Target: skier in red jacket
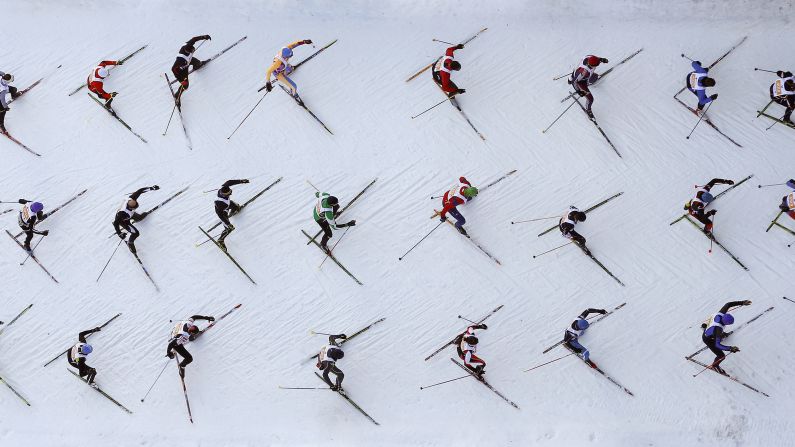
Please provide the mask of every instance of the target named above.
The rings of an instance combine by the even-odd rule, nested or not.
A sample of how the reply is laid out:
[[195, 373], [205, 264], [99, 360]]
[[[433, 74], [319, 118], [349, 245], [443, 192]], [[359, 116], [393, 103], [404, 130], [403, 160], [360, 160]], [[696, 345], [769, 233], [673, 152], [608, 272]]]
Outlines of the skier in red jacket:
[[88, 90], [94, 93], [101, 99], [105, 100], [105, 107], [110, 108], [112, 100], [117, 94], [117, 92], [113, 92], [109, 93], [104, 90], [104, 81], [110, 74], [110, 68], [117, 65], [122, 65], [124, 62], [110, 60], [106, 60], [99, 63], [98, 66], [93, 69], [87, 80]]
[[582, 63], [577, 69], [573, 71], [568, 83], [574, 87], [576, 94], [586, 97], [586, 111], [591, 118], [594, 118], [591, 109], [594, 99], [592, 94], [589, 89], [589, 86], [595, 83], [599, 79], [599, 75], [595, 72], [595, 68], [602, 63], [608, 63], [608, 59], [591, 55], [585, 57]]
[[442, 202], [443, 208], [440, 213], [440, 219], [443, 223], [447, 219], [446, 214], [449, 213], [456, 219], [455, 227], [463, 235], [468, 236], [466, 231], [462, 226], [467, 222], [457, 209], [458, 206], [466, 203], [478, 195], [478, 189], [472, 185], [464, 176], [459, 178], [459, 183], [444, 194]]
[[434, 80], [441, 89], [451, 98], [458, 94], [465, 93], [465, 89], [461, 89], [450, 79], [451, 71], [459, 71], [461, 68], [461, 64], [454, 60], [454, 50], [465, 48], [463, 44], [459, 44], [448, 48], [445, 53], [434, 65], [431, 71]]

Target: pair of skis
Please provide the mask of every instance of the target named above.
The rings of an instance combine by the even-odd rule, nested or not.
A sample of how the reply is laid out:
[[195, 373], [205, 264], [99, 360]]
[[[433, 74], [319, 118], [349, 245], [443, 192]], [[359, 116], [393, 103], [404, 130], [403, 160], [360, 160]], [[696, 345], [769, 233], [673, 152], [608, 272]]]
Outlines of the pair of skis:
[[[23, 149], [36, 156], [40, 156], [42, 155], [33, 150], [26, 145], [15, 138], [7, 132], [0, 132], [3, 135], [11, 141]], [[39, 79], [24, 89], [18, 92], [19, 93], [16, 98], [11, 98], [7, 103], [10, 104], [32, 89], [38, 85], [44, 80], [46, 76]], [[53, 72], [61, 67], [59, 64], [53, 71]]]
[[478, 377], [474, 372], [465, 366], [460, 362], [452, 358], [449, 358], [452, 362], [461, 368], [473, 377], [499, 397], [513, 407], [520, 410], [519, 406], [496, 389], [482, 377]]
[[706, 234], [698, 224], [689, 217], [691, 216], [685, 216], [685, 219], [709, 239], [716, 245], [720, 248], [728, 255], [739, 265], [746, 271], [749, 271], [748, 267], [741, 262], [738, 257], [731, 252], [722, 244], [717, 240], [713, 234]]
[[207, 238], [210, 241], [224, 254], [228, 257], [231, 262], [241, 271], [252, 284], [256, 285], [256, 283], [253, 279], [232, 255], [231, 255], [226, 247], [222, 245], [206, 231], [200, 226], [198, 228]]
[[795, 231], [789, 228], [778, 222], [779, 217], [783, 214], [783, 211], [779, 211], [779, 212], [776, 216], [771, 222], [771, 224], [767, 227], [766, 232], [768, 232], [774, 225], [791, 234], [791, 235], [795, 235]]
[[132, 414], [132, 411], [130, 410], [110, 395], [99, 387], [95, 385], [96, 386], [91, 386], [86, 380], [81, 377], [71, 369], [66, 370], [88, 386], [93, 389], [106, 398], [111, 402], [120, 408], [128, 414]]
[[634, 394], [627, 388], [621, 384], [613, 378], [607, 374], [597, 365], [593, 362], [589, 360], [587, 361], [578, 355], [575, 351], [571, 349], [568, 345], [564, 344], [563, 346], [577, 356], [581, 361], [600, 374], [609, 381], [616, 386], [621, 389], [627, 394], [634, 397]]
[[[476, 247], [484, 254], [492, 260], [498, 265], [502, 265], [500, 261], [480, 244], [480, 243], [476, 241], [467, 233], [463, 233], [449, 220], [445, 220], [445, 222], [455, 229], [458, 233], [465, 237]], [[440, 215], [441, 213], [440, 211], [435, 209], [435, 211], [431, 218], [432, 219]]]
[[583, 252], [587, 256], [595, 263], [606, 273], [618, 283], [622, 286], [626, 285], [618, 278], [608, 269], [588, 250], [583, 246], [577, 243], [575, 243]]
[[[743, 146], [738, 143], [719, 129], [710, 119], [704, 116], [703, 121], [711, 127], [718, 133], [736, 146], [742, 148]], [[687, 109], [691, 112], [698, 117], [699, 116], [697, 111], [686, 104], [678, 98], [675, 98], [677, 102]]]
[[[0, 377], [0, 381], [10, 390], [24, 403], [28, 406], [32, 406], [31, 405], [28, 400], [24, 397], [12, 386], [2, 377]], [[12, 325], [34, 305], [31, 304], [25, 308], [10, 321], [2, 328], [0, 328], [0, 334], [2, 334], [5, 329]]]

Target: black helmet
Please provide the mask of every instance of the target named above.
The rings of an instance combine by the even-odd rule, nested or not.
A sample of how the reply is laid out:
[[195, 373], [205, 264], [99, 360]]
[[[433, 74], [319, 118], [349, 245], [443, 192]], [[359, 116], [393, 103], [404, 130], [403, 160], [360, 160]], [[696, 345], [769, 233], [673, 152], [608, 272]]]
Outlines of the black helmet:
[[232, 189], [229, 187], [227, 186], [220, 189], [219, 190], [219, 195], [224, 196], [222, 197], [227, 197], [231, 196], [232, 192]]
[[706, 87], [711, 87], [715, 86], [716, 83], [714, 79], [709, 77], [704, 77], [702, 80], [702, 85]]
[[459, 71], [461, 68], [461, 64], [457, 61], [452, 61], [450, 64], [450, 70]]
[[788, 79], [784, 84], [785, 89], [790, 90], [790, 91], [795, 90], [795, 83], [792, 79]]
[[344, 353], [341, 349], [333, 348], [334, 349], [329, 349], [327, 353], [328, 356], [336, 361], [341, 359], [344, 357]]
[[573, 214], [574, 219], [579, 222], [585, 221], [587, 217], [585, 213], [580, 211], [575, 211]]
[[465, 337], [464, 340], [467, 343], [471, 345], [477, 345], [479, 340], [478, 339], [476, 336], [472, 335]]
[[337, 197], [333, 196], [329, 196], [327, 199], [327, 203], [332, 206], [338, 205], [339, 202]]

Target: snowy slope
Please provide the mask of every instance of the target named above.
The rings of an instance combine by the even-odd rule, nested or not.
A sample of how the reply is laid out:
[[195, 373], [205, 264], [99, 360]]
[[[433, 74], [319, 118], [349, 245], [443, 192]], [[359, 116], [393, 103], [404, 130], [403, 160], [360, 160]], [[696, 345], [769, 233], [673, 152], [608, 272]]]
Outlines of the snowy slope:
[[[179, 3], [82, 0], [68, 5], [50, 1], [7, 2], [0, 65], [22, 88], [60, 64], [64, 66], [12, 106], [5, 122], [11, 133], [44, 156], [36, 158], [1, 139], [0, 199], [37, 198], [50, 208], [87, 187], [88, 193], [41, 225], [53, 232], [36, 252], [61, 284], [53, 283], [9, 240], [0, 243], [0, 320], [7, 321], [31, 302], [35, 306], [0, 336], [0, 375], [33, 403], [26, 408], [8, 390], [0, 389], [0, 439], [3, 445], [69, 446], [76, 445], [444, 445], [786, 445], [793, 433], [790, 421], [795, 394], [787, 373], [794, 365], [780, 327], [787, 327], [795, 305], [780, 298], [793, 294], [791, 236], [777, 228], [764, 232], [787, 188], [755, 186], [793, 178], [793, 130], [754, 117], [773, 78], [752, 68], [792, 69], [777, 43], [789, 41], [793, 2], [732, 1], [488, 2], [304, 2], [206, 1]], [[738, 324], [774, 305], [775, 309], [735, 335], [742, 352], [724, 362], [726, 369], [772, 396], [768, 399], [709, 371], [694, 378], [697, 367], [683, 358], [701, 347], [699, 322], [732, 299], [752, 299], [755, 305], [735, 312]], [[268, 95], [231, 141], [226, 138], [260, 98], [256, 92], [273, 55], [282, 45], [306, 37], [318, 48], [336, 38], [338, 42], [295, 73], [302, 97], [335, 134], [329, 135], [278, 89]], [[591, 51], [617, 62], [642, 46], [645, 50], [595, 87], [594, 113], [623, 156], [620, 160], [576, 106], [543, 136], [540, 132], [565, 108], [566, 83], [551, 81]], [[345, 384], [351, 396], [382, 425], [373, 426], [342, 399], [324, 391], [280, 390], [278, 386], [318, 386], [306, 358], [325, 342], [307, 331], [351, 332], [383, 316], [386, 320], [345, 346]], [[418, 387], [459, 376], [451, 348], [427, 362], [422, 359], [466, 326], [456, 315], [477, 318], [503, 303], [480, 338], [490, 383], [522, 407], [514, 410], [472, 379], [420, 391]], [[359, 286], [322, 255], [299, 231], [317, 231], [310, 215], [315, 191], [306, 180], [346, 202], [376, 177], [379, 181], [345, 214], [358, 222], [335, 251], [339, 258], [365, 285]], [[219, 315], [240, 302], [243, 306], [189, 348], [195, 358], [186, 378], [195, 424], [188, 423], [178, 377], [171, 365], [144, 403], [139, 402], [165, 363], [164, 350], [174, 320], [198, 313]], [[144, 210], [187, 185], [189, 190], [140, 224], [139, 253], [162, 291], [157, 294], [131, 256], [120, 249], [99, 283], [96, 278], [118, 241], [109, 236], [113, 214], [128, 192], [155, 183], [163, 189], [141, 196]], [[685, 140], [696, 119], [672, 99], [690, 68], [681, 52], [710, 63], [747, 34], [750, 38], [712, 71], [720, 98], [709, 113], [717, 125], [745, 147], [737, 149], [703, 123]], [[229, 178], [251, 178], [232, 197], [241, 202], [280, 177], [284, 179], [238, 217], [226, 245], [259, 285], [253, 286], [214, 246], [193, 247], [203, 237], [196, 227], [214, 224], [211, 191]], [[481, 186], [516, 168], [517, 172], [462, 208], [471, 235], [503, 262], [498, 266], [445, 224], [402, 261], [396, 259], [437, 224], [429, 218], [439, 201], [429, 201], [462, 175]], [[566, 353], [540, 354], [585, 307], [614, 307], [624, 301], [627, 306], [593, 328], [582, 340], [602, 367], [636, 394], [630, 397], [571, 357], [526, 374], [522, 370]], [[184, 39], [207, 32], [214, 37], [198, 51], [203, 59], [247, 34], [245, 41], [192, 76], [182, 109], [195, 149], [188, 151], [177, 116], [162, 136], [172, 105], [163, 77]], [[755, 176], [717, 202], [716, 236], [751, 269], [746, 273], [719, 249], [707, 255], [708, 240], [686, 222], [670, 226], [697, 185], [716, 177], [739, 179]], [[464, 67], [454, 80], [468, 91], [459, 102], [486, 139], [483, 143], [454, 109], [444, 104], [413, 121], [410, 117], [443, 99], [427, 73], [407, 84], [405, 79], [445, 51], [433, 38], [457, 42], [484, 27], [490, 28], [456, 55]], [[628, 286], [622, 287], [571, 246], [535, 259], [531, 256], [566, 242], [557, 235], [535, 236], [555, 221], [510, 225], [511, 221], [558, 214], [571, 203], [583, 208], [623, 190], [624, 194], [595, 211], [581, 228], [596, 256]], [[66, 374], [63, 358], [44, 369], [41, 365], [74, 342], [78, 333], [122, 312], [122, 316], [91, 339], [99, 384], [135, 412], [128, 416]], [[105, 85], [121, 93], [113, 103], [118, 113], [150, 142], [144, 145], [82, 93], [67, 97], [100, 59], [123, 56], [145, 44], [150, 46], [113, 73]], [[3, 229], [17, 232], [15, 212], [0, 216]], [[311, 48], [300, 47], [294, 61], [311, 54]]]

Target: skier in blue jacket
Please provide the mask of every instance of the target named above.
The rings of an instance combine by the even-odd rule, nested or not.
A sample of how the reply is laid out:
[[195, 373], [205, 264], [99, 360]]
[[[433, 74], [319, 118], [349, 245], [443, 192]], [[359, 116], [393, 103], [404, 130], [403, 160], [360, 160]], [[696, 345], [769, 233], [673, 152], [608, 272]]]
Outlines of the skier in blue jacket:
[[734, 317], [728, 312], [733, 307], [748, 305], [752, 303], [749, 299], [741, 301], [734, 301], [726, 303], [709, 321], [701, 326], [706, 329], [702, 335], [702, 340], [706, 345], [716, 356], [711, 368], [721, 374], [726, 374], [724, 370], [718, 365], [727, 357], [724, 351], [739, 352], [739, 348], [735, 346], [724, 346], [721, 339], [729, 334], [725, 332], [725, 326], [730, 325], [734, 323]]
[[691, 65], [694, 71], [690, 72], [686, 78], [686, 86], [689, 91], [698, 97], [698, 102], [697, 111], [700, 112], [703, 110], [704, 106], [717, 98], [719, 94], [713, 94], [707, 97], [706, 90], [707, 87], [714, 87], [716, 83], [714, 79], [707, 76], [709, 69], [702, 66], [700, 61], [693, 61]]
[[590, 308], [583, 311], [571, 324], [569, 328], [567, 328], [564, 334], [564, 343], [571, 351], [577, 354], [587, 363], [593, 367], [597, 367], [594, 363], [590, 361], [588, 349], [581, 345], [578, 341], [579, 337], [582, 336], [585, 331], [590, 325], [586, 318], [589, 314], [594, 313], [605, 314], [608, 312], [604, 309], [600, 309]]

